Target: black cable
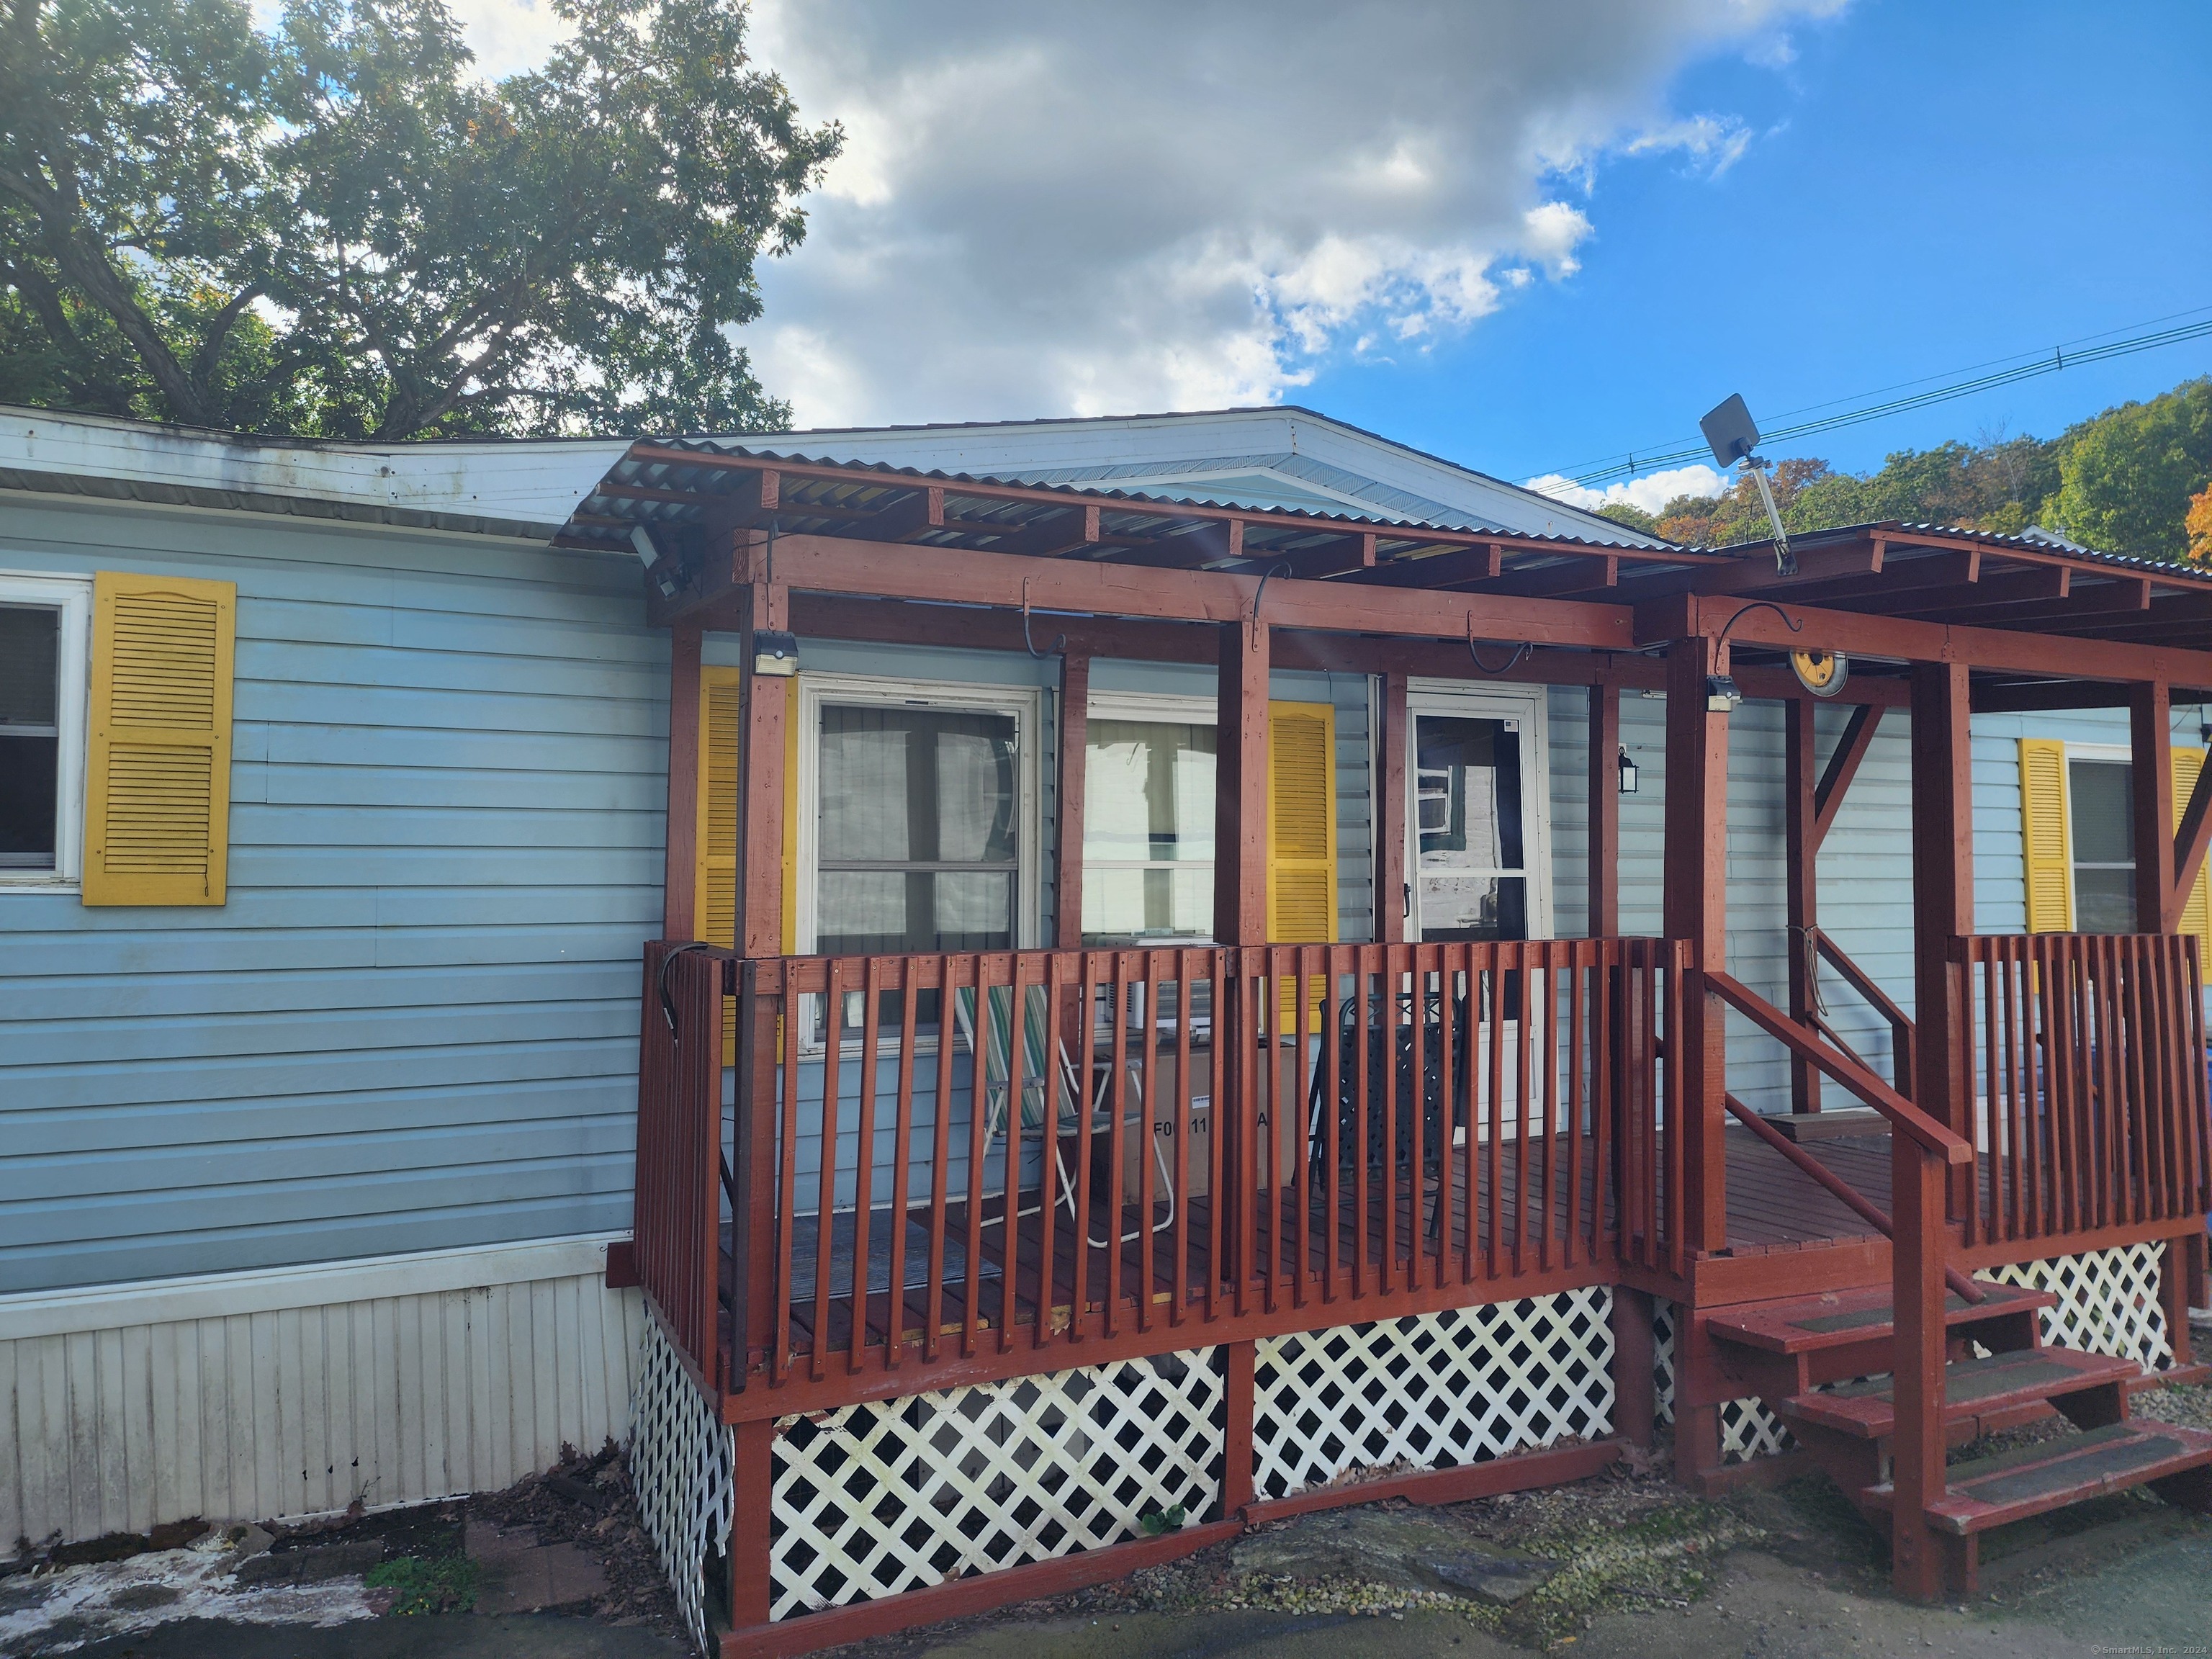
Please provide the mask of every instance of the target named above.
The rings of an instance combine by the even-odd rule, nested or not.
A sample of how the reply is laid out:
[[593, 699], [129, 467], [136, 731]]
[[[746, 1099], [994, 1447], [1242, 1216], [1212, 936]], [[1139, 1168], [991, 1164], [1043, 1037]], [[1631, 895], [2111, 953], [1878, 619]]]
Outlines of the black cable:
[[[2106, 361], [2165, 345], [2212, 335], [2212, 320], [2205, 320], [2078, 350], [2069, 361], [2060, 348], [2051, 356], [1950, 385], [1763, 433], [1762, 447], [1844, 428], [1932, 405], [2090, 362]], [[1711, 452], [1700, 446], [1641, 456], [1641, 466], [1649, 469], [1705, 459]], [[1632, 455], [1627, 465], [1615, 464], [1571, 477], [1574, 483], [1586, 486], [1636, 471], [1636, 458]]]

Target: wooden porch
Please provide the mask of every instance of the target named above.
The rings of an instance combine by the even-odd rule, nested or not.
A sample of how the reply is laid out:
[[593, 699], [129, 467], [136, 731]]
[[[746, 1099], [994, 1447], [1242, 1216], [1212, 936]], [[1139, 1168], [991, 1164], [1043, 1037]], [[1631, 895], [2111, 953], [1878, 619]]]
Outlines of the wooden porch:
[[[580, 546], [648, 532], [657, 614], [672, 630], [669, 869], [664, 934], [644, 961], [635, 1266], [659, 1318], [738, 1438], [740, 1489], [763, 1503], [775, 1425], [839, 1406], [1207, 1346], [1226, 1353], [1229, 1437], [1249, 1433], [1254, 1346], [1267, 1338], [1604, 1285], [1613, 1290], [1614, 1434], [1650, 1436], [1652, 1299], [1677, 1304], [1676, 1467], [1692, 1481], [1720, 1479], [1719, 1411], [1749, 1389], [1709, 1329], [1718, 1312], [1815, 1291], [1886, 1292], [1886, 1320], [1856, 1362], [1895, 1376], [1882, 1436], [1899, 1589], [1927, 1597], [1942, 1580], [1947, 1291], [1972, 1305], [1973, 1270], [2148, 1242], [2165, 1251], [2160, 1301], [2183, 1359], [2211, 1198], [2201, 962], [2180, 919], [2212, 842], [2212, 768], [2178, 799], [2171, 765], [2172, 703], [2212, 697], [2207, 583], [2007, 538], [1882, 525], [1801, 541], [1787, 570], [1767, 546], [1714, 554], [1174, 503], [674, 446], [636, 445], [569, 532]], [[784, 834], [796, 635], [884, 643], [949, 643], [1057, 659], [1055, 898], [1038, 932], [1067, 948], [809, 957], [792, 949]], [[1408, 889], [1408, 683], [1414, 676], [1583, 688], [1588, 698], [1587, 939], [1414, 939], [1389, 900]], [[1212, 939], [1165, 949], [1080, 950], [1089, 675], [1097, 658], [1209, 665], [1218, 710]], [[2124, 706], [2134, 733], [2135, 934], [1976, 935], [1969, 720], [1974, 711]], [[1269, 672], [1288, 665], [1372, 676], [1375, 943], [1270, 939]], [[1888, 711], [1911, 718], [1912, 966], [1909, 1012], [1820, 927], [1820, 848]], [[1729, 714], [1743, 696], [1784, 700], [1788, 982], [1767, 999], [1729, 971]], [[1637, 692], [1666, 698], [1663, 939], [1621, 938], [1620, 710]], [[1777, 1046], [1800, 1117], [1849, 1097], [1870, 1133], [1793, 1143], [1729, 1092], [1729, 1026]], [[726, 800], [708, 802], [699, 763], [702, 635], [738, 636], [742, 745]], [[1790, 653], [1808, 644], [1852, 655], [1851, 719], [1826, 757]], [[692, 878], [707, 812], [735, 805], [730, 930], [712, 927]], [[732, 1564], [732, 1651], [775, 1650], [763, 1561]], [[1818, 988], [1824, 973], [1889, 1032], [1886, 1073], [1858, 1053]], [[1253, 1510], [1248, 1446], [1232, 1443], [1218, 1500], [1224, 1522]], [[838, 1639], [902, 1622], [889, 1607], [840, 1616]]]

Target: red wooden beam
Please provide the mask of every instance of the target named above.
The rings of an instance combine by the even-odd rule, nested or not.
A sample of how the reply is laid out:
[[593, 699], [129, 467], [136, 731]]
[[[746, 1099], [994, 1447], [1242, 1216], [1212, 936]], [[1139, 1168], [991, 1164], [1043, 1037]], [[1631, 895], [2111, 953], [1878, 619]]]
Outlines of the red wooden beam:
[[1991, 629], [1926, 623], [1784, 605], [1783, 610], [1797, 628], [1765, 605], [1752, 610], [1736, 599], [1684, 598], [1636, 609], [1636, 628], [1640, 644], [1679, 638], [1686, 621], [1689, 631], [1717, 637], [1724, 631], [1735, 641], [1789, 652], [1810, 647], [1917, 663], [1953, 664], [2037, 675], [2061, 666], [2070, 678], [2212, 684], [2212, 652], [2069, 637], [2060, 647], [2049, 637]]
[[[1017, 558], [987, 551], [904, 544], [896, 547], [847, 538], [790, 534], [778, 538], [775, 549], [775, 580], [790, 589], [1170, 621], [1224, 623], [1243, 617], [1257, 599], [1261, 576], [1079, 561]], [[1268, 625], [1432, 639], [1466, 639], [1620, 649], [1630, 646], [1633, 623], [1627, 607], [1484, 595], [1454, 595], [1292, 578], [1268, 579], [1264, 596]], [[653, 619], [661, 624], [708, 611], [735, 583], [710, 573], [700, 592], [663, 609]]]
[[1865, 757], [1880, 726], [1882, 711], [1881, 705], [1861, 705], [1855, 712], [1813, 792], [1810, 848], [1815, 854], [1823, 844], [1850, 784]]

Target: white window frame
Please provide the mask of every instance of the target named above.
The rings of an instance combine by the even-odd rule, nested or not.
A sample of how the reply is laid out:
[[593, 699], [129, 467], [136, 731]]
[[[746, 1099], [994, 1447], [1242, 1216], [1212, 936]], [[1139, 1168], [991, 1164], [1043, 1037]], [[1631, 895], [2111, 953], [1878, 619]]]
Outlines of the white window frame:
[[92, 579], [0, 568], [0, 605], [55, 609], [60, 612], [58, 662], [56, 822], [56, 863], [51, 870], [0, 867], [0, 891], [76, 892], [81, 890], [93, 594]]
[[[1091, 693], [1087, 705], [1085, 767], [1087, 787], [1088, 722], [1101, 720], [1218, 727], [1218, 699], [1189, 695], [1109, 690]], [[1092, 860], [1085, 849], [1082, 854], [1084, 872], [1094, 867], [1115, 870], [1191, 869], [1196, 860]], [[1218, 847], [1215, 859], [1206, 863], [1209, 872], [1218, 869]], [[1205, 937], [1191, 936], [1188, 942], [1196, 944]], [[1076, 948], [1073, 942], [1061, 948]]]
[[[2133, 767], [2133, 752], [2128, 745], [2068, 741], [2061, 743], [2065, 765], [2065, 787], [2062, 793], [2062, 809], [2064, 814], [2068, 851], [2067, 867], [2069, 915], [2076, 933], [2081, 931], [2080, 905], [2075, 882], [2077, 844], [2072, 817], [2071, 768], [2076, 759], [2095, 763], [2118, 763]], [[2097, 867], [2135, 869], [2131, 859], [2122, 865], [2100, 866]], [[2137, 895], [2139, 912], [2142, 895]]]
[[[1407, 731], [1395, 739], [1406, 745], [1405, 789], [1402, 813], [1406, 841], [1404, 869], [1417, 907], [1419, 879], [1415, 769], [1412, 746], [1420, 714], [1518, 721], [1522, 754], [1523, 877], [1528, 884], [1528, 938], [1548, 940], [1554, 930], [1547, 688], [1540, 686], [1474, 686], [1458, 680], [1408, 678]], [[1418, 915], [1405, 919], [1408, 933]]]
[[799, 819], [795, 845], [795, 946], [800, 955], [816, 953], [818, 924], [818, 790], [820, 711], [824, 703], [935, 708], [1008, 714], [1016, 720], [1016, 770], [1019, 796], [1017, 821], [1015, 949], [1035, 949], [1041, 936], [1041, 870], [1042, 830], [1040, 738], [1043, 730], [1044, 695], [1042, 689], [804, 673], [799, 678], [796, 807]]

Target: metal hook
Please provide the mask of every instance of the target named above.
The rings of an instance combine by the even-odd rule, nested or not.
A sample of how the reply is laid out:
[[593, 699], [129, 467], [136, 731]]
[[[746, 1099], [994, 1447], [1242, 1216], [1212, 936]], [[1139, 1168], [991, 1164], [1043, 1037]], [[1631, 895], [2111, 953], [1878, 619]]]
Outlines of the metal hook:
[[667, 977], [669, 968], [678, 957], [689, 952], [704, 951], [713, 948], [703, 943], [693, 942], [678, 945], [665, 956], [657, 971], [657, 988], [665, 1018], [672, 1036], [677, 1033], [678, 1026], [674, 1005], [667, 987]]
[[1261, 636], [1260, 609], [1267, 581], [1276, 574], [1291, 575], [1294, 574], [1294, 566], [1285, 558], [1263, 572], [1257, 588], [1248, 626], [1249, 648], [1256, 652], [1260, 647]]
[[1030, 577], [1025, 575], [1023, 580], [1022, 594], [1022, 619], [1025, 647], [1030, 655], [1035, 659], [1042, 659], [1051, 655], [1065, 653], [1068, 637], [1064, 631], [1057, 635], [1047, 649], [1040, 650], [1035, 646], [1032, 636], [1028, 590]]
[[1476, 649], [1475, 619], [1471, 611], [1468, 615], [1466, 645], [1470, 659], [1480, 671], [1487, 675], [1497, 676], [1509, 672], [1526, 657], [1533, 653], [1533, 641], [1521, 641], [1503, 665], [1494, 668], [1484, 662]]
[[1794, 620], [1778, 605], [1770, 601], [1753, 601], [1741, 608], [1732, 616], [1717, 637], [1716, 643], [1725, 641], [1737, 622], [1750, 612], [1762, 608], [1773, 611], [1793, 633], [1802, 632], [1802, 621]]

